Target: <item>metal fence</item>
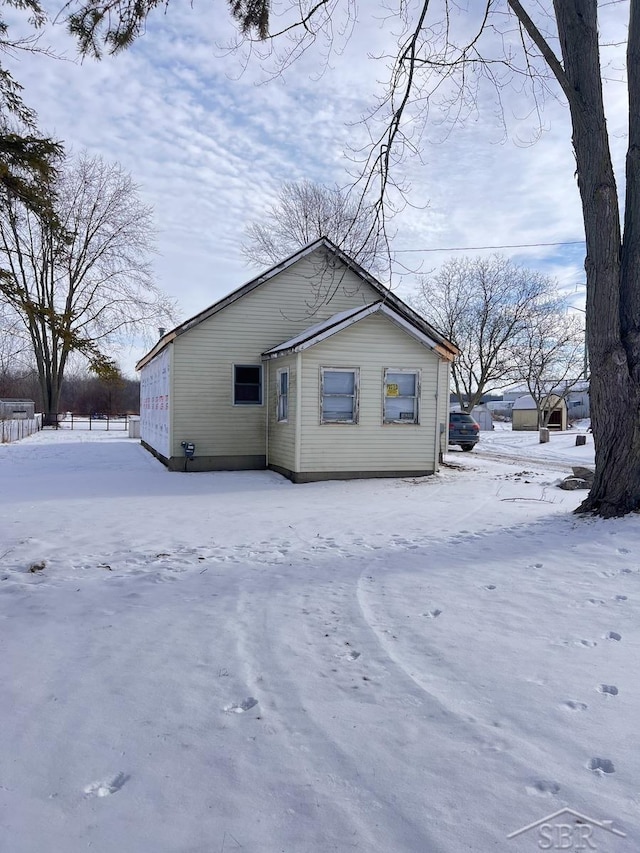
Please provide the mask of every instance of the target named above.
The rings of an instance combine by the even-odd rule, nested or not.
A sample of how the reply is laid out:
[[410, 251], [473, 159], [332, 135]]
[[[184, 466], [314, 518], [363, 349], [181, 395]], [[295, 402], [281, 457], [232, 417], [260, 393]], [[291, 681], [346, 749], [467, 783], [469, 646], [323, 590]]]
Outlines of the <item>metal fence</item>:
[[34, 433], [42, 428], [42, 415], [37, 415], [33, 418], [9, 419], [0, 420], [0, 443], [8, 443], [22, 439]]
[[[130, 417], [139, 417], [126, 415], [110, 415], [97, 413], [87, 414], [62, 413], [57, 416], [57, 423], [51, 428], [78, 430], [101, 431], [116, 431], [129, 432]], [[8, 419], [0, 419], [0, 443], [8, 443], [22, 439], [43, 428], [43, 416], [37, 413], [34, 418]]]
[[58, 429], [76, 429], [99, 430], [104, 432], [119, 431], [126, 432], [129, 428], [129, 415], [105, 415], [98, 412], [93, 412], [87, 415], [79, 414], [79, 415], [74, 412], [67, 412], [58, 414]]
[[84, 414], [67, 413], [58, 415], [57, 429], [85, 430], [118, 431], [128, 431], [129, 423], [129, 415], [111, 415], [98, 413]]

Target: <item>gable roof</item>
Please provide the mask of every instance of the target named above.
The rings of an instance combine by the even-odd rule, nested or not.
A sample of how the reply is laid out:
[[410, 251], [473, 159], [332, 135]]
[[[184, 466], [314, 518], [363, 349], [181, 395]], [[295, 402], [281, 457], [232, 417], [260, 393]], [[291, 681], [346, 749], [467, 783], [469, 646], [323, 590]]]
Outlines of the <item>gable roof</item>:
[[447, 352], [412, 322], [401, 316], [397, 311], [381, 300], [369, 305], [350, 309], [338, 313], [324, 321], [308, 328], [294, 337], [262, 353], [264, 359], [271, 359], [305, 350], [323, 341], [366, 317], [379, 313], [385, 316], [425, 346], [435, 350], [444, 358], [451, 358]]
[[[513, 404], [513, 410], [533, 410], [537, 409], [537, 404], [531, 394], [527, 394], [516, 399]], [[541, 401], [543, 405], [548, 404], [552, 404], [552, 408], [556, 408], [566, 406], [564, 399], [555, 394], [551, 393]]]
[[533, 398], [530, 394], [526, 394], [517, 398], [513, 403], [513, 409], [524, 410], [537, 410], [537, 405]]
[[340, 261], [374, 289], [389, 304], [432, 338], [445, 351], [451, 360], [459, 352], [457, 348], [404, 302], [326, 237], [321, 237], [295, 252], [285, 259], [230, 293], [217, 302], [182, 323], [161, 337], [150, 351], [141, 358], [135, 366], [138, 371], [178, 337], [267, 282], [305, 257], [322, 250]]

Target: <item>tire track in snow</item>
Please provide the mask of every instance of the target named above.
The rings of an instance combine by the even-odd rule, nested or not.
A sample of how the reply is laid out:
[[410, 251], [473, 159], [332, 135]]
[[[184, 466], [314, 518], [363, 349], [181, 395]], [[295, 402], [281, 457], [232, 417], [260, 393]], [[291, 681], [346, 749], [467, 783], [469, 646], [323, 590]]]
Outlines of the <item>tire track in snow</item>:
[[[426, 821], [416, 820], [412, 809], [396, 797], [388, 776], [376, 772], [371, 756], [371, 742], [367, 734], [367, 715], [361, 718], [341, 685], [331, 678], [342, 668], [355, 665], [360, 657], [337, 657], [335, 647], [318, 654], [322, 625], [312, 629], [298, 617], [303, 608], [310, 615], [327, 595], [338, 608], [340, 595], [332, 596], [326, 581], [314, 589], [315, 597], [305, 590], [313, 587], [313, 579], [307, 586], [298, 582], [278, 582], [268, 599], [260, 595], [257, 602], [269, 601], [266, 608], [254, 605], [256, 590], [248, 589], [240, 596], [238, 615], [238, 656], [245, 659], [249, 686], [259, 700], [266, 727], [278, 740], [280, 759], [285, 763], [289, 787], [304, 794], [307, 801], [306, 828], [310, 838], [320, 831], [316, 846], [310, 842], [309, 850], [344, 850], [349, 848], [402, 850], [435, 849]], [[350, 584], [341, 565], [333, 580], [351, 586], [358, 576], [355, 565]], [[379, 707], [376, 714], [378, 726], [380, 716], [388, 723], [388, 708]], [[386, 763], [378, 756], [379, 770]]]
[[537, 457], [534, 455], [521, 455], [505, 453], [499, 450], [480, 450], [476, 447], [474, 454], [476, 457], [490, 461], [520, 466], [535, 467], [539, 466], [539, 470], [550, 470], [562, 472], [566, 475], [571, 474], [571, 463], [559, 461], [552, 458], [544, 457]]

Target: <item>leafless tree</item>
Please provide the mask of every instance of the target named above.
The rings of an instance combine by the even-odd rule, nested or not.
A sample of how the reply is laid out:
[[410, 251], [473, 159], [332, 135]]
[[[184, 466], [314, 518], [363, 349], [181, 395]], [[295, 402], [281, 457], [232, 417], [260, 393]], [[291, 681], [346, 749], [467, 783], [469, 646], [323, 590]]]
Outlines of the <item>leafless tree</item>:
[[[462, 410], [470, 412], [485, 394], [510, 384], [516, 377], [519, 348], [536, 316], [555, 312], [555, 286], [548, 277], [516, 265], [502, 255], [487, 257], [451, 259], [433, 275], [422, 279], [415, 300], [416, 308], [460, 348], [460, 355], [453, 364], [452, 373], [454, 389]], [[548, 306], [544, 313], [542, 306]]]
[[247, 239], [242, 248], [244, 255], [249, 262], [261, 267], [269, 266], [278, 262], [301, 247], [321, 237], [327, 237], [368, 270], [374, 272], [380, 264], [380, 246], [376, 238], [374, 218], [365, 206], [353, 200], [349, 193], [337, 187], [327, 187], [307, 180], [284, 183], [275, 202], [260, 221], [253, 222], [246, 229]]
[[553, 408], [548, 404], [552, 396], [555, 401], [566, 399], [581, 377], [584, 348], [584, 331], [581, 324], [575, 316], [571, 316], [558, 304], [558, 310], [548, 310], [548, 305], [543, 305], [541, 310], [534, 312], [519, 338], [517, 353], [519, 376], [524, 380], [538, 412], [538, 427], [547, 427]]
[[116, 372], [115, 365], [106, 352], [109, 344], [150, 323], [167, 318], [172, 312], [172, 306], [153, 282], [149, 262], [152, 240], [151, 210], [142, 204], [131, 178], [117, 165], [83, 155], [61, 168], [49, 188], [58, 224], [53, 227], [49, 217], [41, 218], [19, 197], [10, 198], [0, 209], [0, 265], [7, 271], [0, 279], [0, 300], [22, 327], [37, 367], [45, 415], [51, 420], [57, 415], [60, 392], [68, 360], [73, 352], [82, 354], [96, 373], [106, 375]]

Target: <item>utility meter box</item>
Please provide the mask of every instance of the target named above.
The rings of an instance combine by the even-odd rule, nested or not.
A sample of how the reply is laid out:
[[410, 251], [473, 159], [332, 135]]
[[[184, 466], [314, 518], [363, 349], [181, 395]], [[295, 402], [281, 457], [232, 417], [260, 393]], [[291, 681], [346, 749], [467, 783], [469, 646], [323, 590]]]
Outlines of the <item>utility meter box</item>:
[[195, 455], [195, 443], [187, 441], [182, 441], [181, 444], [184, 452], [185, 458], [190, 459]]

